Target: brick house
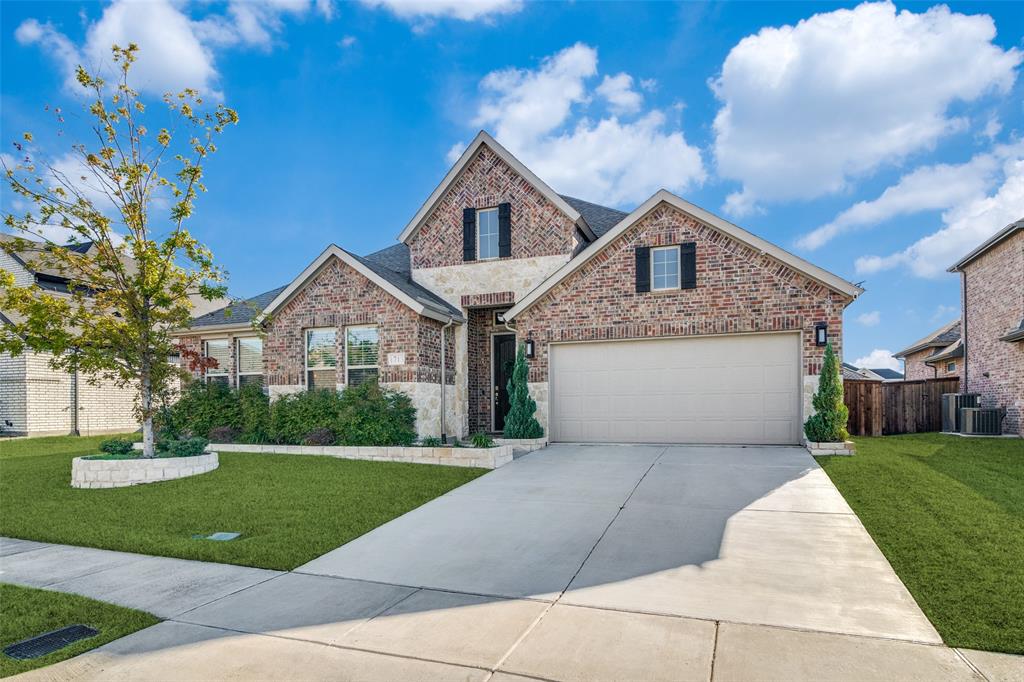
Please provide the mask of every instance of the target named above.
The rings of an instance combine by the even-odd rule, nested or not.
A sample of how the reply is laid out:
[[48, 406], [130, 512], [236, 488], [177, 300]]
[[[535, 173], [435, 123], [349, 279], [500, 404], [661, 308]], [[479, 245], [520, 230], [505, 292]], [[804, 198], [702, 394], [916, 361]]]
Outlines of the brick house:
[[945, 324], [893, 355], [904, 361], [904, 377], [907, 381], [941, 378], [959, 377], [963, 362], [963, 345], [961, 339], [961, 323], [959, 319]]
[[1024, 436], [1024, 218], [1005, 227], [957, 262], [949, 271], [961, 273], [962, 316], [961, 331], [964, 352], [960, 391], [980, 394], [983, 407], [1002, 407], [1006, 409], [1002, 432]]
[[537, 417], [552, 440], [654, 442], [799, 443], [828, 338], [841, 353], [843, 311], [863, 290], [664, 190], [628, 213], [558, 194], [487, 134], [481, 131], [402, 231], [396, 244], [362, 258], [332, 244], [293, 281], [231, 309], [202, 316], [180, 334], [183, 345], [219, 360], [203, 379], [237, 385], [247, 379], [264, 382], [271, 397], [315, 387], [339, 388], [371, 378], [410, 394], [416, 407], [419, 434], [456, 436], [501, 430], [508, 405], [506, 386], [517, 344], [524, 344], [530, 357], [529, 388], [538, 405]]

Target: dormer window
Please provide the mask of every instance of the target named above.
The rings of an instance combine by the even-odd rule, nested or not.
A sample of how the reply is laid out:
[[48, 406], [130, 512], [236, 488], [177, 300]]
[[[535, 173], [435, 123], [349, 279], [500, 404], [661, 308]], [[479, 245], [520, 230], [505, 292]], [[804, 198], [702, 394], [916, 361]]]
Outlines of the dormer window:
[[480, 209], [476, 210], [477, 228], [477, 260], [499, 258], [499, 219], [497, 207], [486, 209]]

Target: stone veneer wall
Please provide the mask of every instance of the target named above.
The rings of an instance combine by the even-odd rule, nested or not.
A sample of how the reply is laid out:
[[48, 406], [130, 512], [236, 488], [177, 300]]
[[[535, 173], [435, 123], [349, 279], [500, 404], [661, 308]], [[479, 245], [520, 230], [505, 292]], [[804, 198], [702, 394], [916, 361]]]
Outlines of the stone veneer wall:
[[219, 467], [219, 458], [216, 452], [191, 457], [155, 458], [121, 459], [117, 460], [78, 457], [73, 459], [71, 486], [77, 488], [114, 488], [177, 479], [206, 473]]
[[962, 302], [966, 326], [967, 371], [966, 386], [961, 372], [961, 386], [964, 392], [981, 393], [982, 407], [1005, 407], [1008, 411], [1003, 423], [1003, 433], [1024, 435], [1024, 342], [1009, 342], [998, 340], [1024, 318], [1024, 233], [1018, 231], [1015, 235], [994, 247], [967, 266], [961, 276], [966, 278], [967, 300]]
[[[801, 331], [804, 381], [804, 419], [811, 414], [809, 396], [817, 385], [824, 349], [814, 344], [814, 324], [827, 321], [830, 340], [839, 358], [842, 353], [842, 313], [849, 299], [768, 256], [737, 241], [667, 204], [663, 203], [515, 320], [522, 341], [529, 335], [536, 341], [536, 358], [531, 362], [530, 384], [548, 383], [548, 343], [558, 341], [579, 341], [666, 337], [750, 332]], [[692, 241], [697, 243], [697, 289], [641, 293], [635, 291], [635, 247], [669, 245]]]
[[575, 226], [572, 220], [486, 146], [482, 146], [444, 194], [418, 231], [409, 241], [412, 269], [458, 265], [463, 263], [463, 208], [489, 208], [505, 202], [511, 203], [512, 233], [512, 259], [572, 253], [575, 243]]

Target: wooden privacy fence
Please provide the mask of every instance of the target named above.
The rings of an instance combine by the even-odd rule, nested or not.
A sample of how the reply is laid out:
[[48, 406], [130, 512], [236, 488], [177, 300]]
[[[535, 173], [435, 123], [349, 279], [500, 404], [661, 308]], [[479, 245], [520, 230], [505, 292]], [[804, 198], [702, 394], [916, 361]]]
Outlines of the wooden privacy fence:
[[877, 381], [857, 380], [844, 380], [844, 402], [849, 410], [848, 431], [853, 435], [873, 436], [923, 432], [941, 430], [941, 396], [945, 393], [955, 393], [959, 391], [959, 378], [949, 378], [882, 383]]

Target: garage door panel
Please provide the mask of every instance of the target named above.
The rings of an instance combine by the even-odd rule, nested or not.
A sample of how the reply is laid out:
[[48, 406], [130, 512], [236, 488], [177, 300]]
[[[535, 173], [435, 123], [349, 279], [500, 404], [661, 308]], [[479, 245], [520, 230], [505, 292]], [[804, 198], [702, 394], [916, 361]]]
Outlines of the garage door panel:
[[593, 442], [732, 443], [797, 443], [799, 438], [799, 335], [766, 334], [555, 345], [551, 347], [551, 433], [553, 440]]

